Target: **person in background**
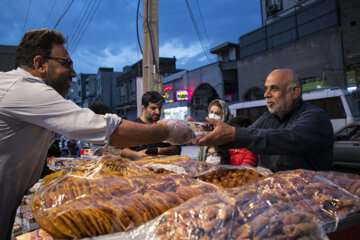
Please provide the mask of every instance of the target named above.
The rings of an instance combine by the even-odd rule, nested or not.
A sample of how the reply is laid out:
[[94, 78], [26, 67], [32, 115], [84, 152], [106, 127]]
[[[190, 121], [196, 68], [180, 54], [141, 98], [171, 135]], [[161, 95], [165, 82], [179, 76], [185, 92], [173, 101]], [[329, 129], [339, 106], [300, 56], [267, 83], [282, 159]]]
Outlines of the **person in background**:
[[[181, 146], [175, 146], [168, 143], [161, 142], [157, 143], [140, 145], [128, 148], [121, 149], [121, 156], [131, 158], [140, 158], [145, 157], [151, 155], [180, 155], [181, 151]], [[143, 124], [150, 124], [158, 122], [160, 119], [162, 108], [164, 104], [164, 100], [162, 96], [158, 92], [154, 91], [149, 91], [142, 95], [142, 102], [141, 106], [142, 110], [142, 116], [134, 121]]]
[[107, 105], [101, 102], [96, 102], [94, 103], [89, 107], [94, 113], [104, 115], [108, 113], [111, 113], [112, 115], [113, 112]]
[[8, 72], [0, 72], [0, 227], [1, 225], [0, 240], [10, 239], [17, 208], [26, 190], [38, 181], [42, 171], [48, 150], [55, 139], [55, 132], [69, 138], [93, 143], [98, 150], [106, 148], [110, 145], [118, 147], [128, 147], [136, 145], [166, 141], [178, 145], [186, 143], [193, 139], [194, 134], [184, 121], [174, 120], [161, 122], [157, 124], [141, 124], [121, 119], [115, 114], [98, 115], [87, 108], [81, 108], [72, 101], [64, 99], [69, 90], [72, 80], [76, 75], [72, 61], [65, 47], [65, 37], [59, 32], [54, 30], [43, 29], [26, 32], [17, 47], [15, 54], [16, 69]]
[[[228, 149], [228, 150], [230, 157], [230, 161], [231, 165], [237, 165], [235, 166], [246, 164], [250, 166], [256, 167], [257, 166], [258, 156], [254, 154], [250, 151], [245, 148], [242, 148], [238, 149]], [[231, 119], [227, 122], [230, 126], [237, 127], [247, 127], [251, 125], [251, 122], [249, 118], [242, 116], [235, 116], [237, 117], [229, 118]]]
[[[216, 148], [212, 147], [209, 148], [205, 146], [201, 146], [199, 149], [197, 160], [214, 163], [220, 164], [218, 163], [228, 163], [229, 153], [228, 155], [227, 150], [224, 150], [220, 148]], [[208, 108], [208, 118], [218, 120], [224, 122], [228, 121], [230, 117], [230, 111], [226, 102], [222, 100], [216, 99], [212, 101], [211, 101]]]
[[333, 149], [334, 137], [333, 128], [329, 118], [325, 112], [320, 108], [308, 102], [303, 101], [301, 91], [301, 81], [293, 70], [289, 69], [276, 69], [269, 74], [265, 81], [265, 91], [264, 95], [266, 102], [269, 111], [260, 116], [252, 125], [246, 128], [236, 128], [217, 120], [208, 118], [208, 121], [216, 126], [214, 130], [208, 135], [199, 140], [199, 145], [210, 146], [221, 145], [228, 148], [245, 148], [254, 153], [259, 155], [259, 166], [267, 168], [275, 172], [284, 170], [305, 169], [320, 171], [325, 171], [332, 170], [334, 166], [333, 161]]

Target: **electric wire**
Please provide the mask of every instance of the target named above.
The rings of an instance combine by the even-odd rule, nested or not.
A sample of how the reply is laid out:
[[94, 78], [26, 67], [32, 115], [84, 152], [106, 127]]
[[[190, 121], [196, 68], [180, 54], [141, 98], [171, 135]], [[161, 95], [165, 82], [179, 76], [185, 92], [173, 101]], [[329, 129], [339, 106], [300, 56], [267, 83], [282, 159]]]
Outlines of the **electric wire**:
[[88, 1], [88, 2], [87, 6], [86, 6], [83, 14], [75, 29], [74, 35], [72, 36], [71, 37], [71, 43], [69, 46], [69, 52], [74, 47], [78, 40], [88, 18], [92, 9], [95, 5], [95, 1], [97, 0], [90, 0], [92, 1]]
[[189, 4], [188, 1], [189, 0], [185, 0], [189, 14], [194, 26], [196, 32], [201, 46], [203, 50], [203, 51], [207, 58], [210, 63], [211, 61], [211, 60], [207, 53], [206, 49], [202, 40], [199, 29], [197, 25], [193, 14]]
[[156, 71], [158, 68], [159, 67], [157, 61], [156, 63], [156, 59], [153, 39], [153, 32], [152, 27], [150, 22], [150, 25], [148, 19], [150, 19], [152, 18], [150, 14], [148, 13], [150, 13], [149, 9], [148, 0], [147, 2], [147, 7], [146, 5], [147, 13], [147, 18], [145, 20], [146, 24], [148, 28], [149, 37], [150, 41], [151, 48], [152, 50], [153, 64], [157, 65], [156, 66]]
[[25, 30], [25, 28], [28, 18], [31, 5], [31, 2], [33, 1], [29, 0], [28, 8], [27, 9], [24, 23], [22, 32], [26, 31]]
[[204, 20], [202, 14], [201, 7], [200, 9], [199, 1], [197, 0], [196, 1], [198, 9], [201, 22], [206, 36], [208, 43], [210, 43], [209, 37], [207, 31]]
[[79, 39], [72, 50], [73, 51], [74, 51], [81, 40], [83, 36], [91, 22], [101, 2], [101, 0], [98, 0], [97, 4], [92, 13], [92, 14], [89, 19], [79, 38]]
[[[85, 1], [81, 3], [83, 3], [80, 8], [80, 5], [78, 8], [79, 10], [77, 15], [76, 13], [77, 18], [76, 19], [73, 23], [72, 26], [75, 26], [72, 29], [72, 30], [69, 35], [70, 36], [69, 41], [69, 46], [71, 46], [75, 37], [75, 33], [76, 34], [78, 29], [80, 28], [80, 24], [82, 23], [83, 17], [84, 17], [87, 10]], [[89, 3], [91, 2], [88, 2], [88, 6], [89, 8]]]
[[45, 27], [46, 27], [52, 13], [56, 4], [57, 0], [54, 0], [52, 6], [46, 19], [43, 25], [45, 29]]
[[139, 13], [140, 1], [142, 0], [138, 0], [138, 2], [136, 12], [136, 29], [137, 39], [138, 45], [142, 55], [143, 55], [143, 52], [140, 40], [138, 25], [138, 21]]
[[68, 6], [62, 15], [61, 15], [53, 28], [54, 29], [56, 29], [57, 25], [61, 22], [62, 19], [70, 8], [74, 1], [75, 0], [71, 0], [70, 4]]

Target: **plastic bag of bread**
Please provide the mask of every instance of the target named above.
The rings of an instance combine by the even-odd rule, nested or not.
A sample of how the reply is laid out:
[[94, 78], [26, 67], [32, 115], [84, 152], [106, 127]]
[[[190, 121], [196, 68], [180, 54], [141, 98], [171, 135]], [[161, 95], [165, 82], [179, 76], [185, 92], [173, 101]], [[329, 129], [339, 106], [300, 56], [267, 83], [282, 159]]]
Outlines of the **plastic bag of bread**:
[[80, 166], [74, 167], [68, 170], [64, 170], [53, 173], [44, 177], [44, 181], [48, 183], [55, 178], [65, 175], [71, 176], [74, 178], [69, 178], [69, 180], [81, 178], [97, 178], [113, 176], [131, 176], [152, 175], [153, 173], [149, 170], [140, 166], [136, 165], [130, 160], [122, 157], [110, 155], [104, 155], [87, 163]]
[[329, 171], [327, 172], [316, 172], [316, 174], [327, 179], [331, 181], [335, 184], [345, 189], [352, 194], [357, 195], [355, 196], [360, 197], [360, 175], [339, 172]]
[[156, 173], [168, 173], [185, 174], [192, 177], [195, 177], [199, 175], [212, 169], [216, 168], [216, 165], [196, 160], [190, 159], [187, 159], [183, 160], [167, 164], [149, 163], [142, 166], [145, 167]]
[[269, 175], [271, 172], [270, 170], [266, 171], [266, 169], [262, 168], [256, 168], [248, 166], [235, 166], [221, 165], [217, 165], [212, 169], [197, 176], [200, 180], [214, 184], [217, 186], [225, 188], [230, 188], [238, 186], [242, 186], [259, 178], [263, 176], [263, 174]]
[[304, 212], [298, 211], [291, 206], [286, 199], [279, 196], [263, 193], [254, 190], [240, 189], [238, 187], [236, 191], [222, 191], [201, 195], [193, 198], [178, 207], [171, 209], [152, 221], [132, 231], [125, 233], [111, 235], [106, 239], [140, 239], [144, 240], [157, 239], [163, 240], [172, 239], [187, 239], [191, 240], [204, 239], [300, 239], [327, 239], [326, 234], [314, 220], [312, 215]]
[[288, 171], [278, 172], [268, 177], [260, 179], [246, 186], [249, 188], [253, 188], [263, 192], [285, 197], [296, 209], [313, 214], [318, 221], [322, 224], [327, 232], [331, 232], [336, 229], [338, 221], [355, 212], [360, 210], [360, 199], [349, 192], [340, 186], [321, 176], [324, 173], [318, 174], [318, 172], [306, 170], [297, 170], [293, 171]]
[[152, 163], [161, 164], [167, 164], [190, 159], [190, 158], [186, 156], [174, 155], [158, 155], [156, 156], [150, 156], [144, 157], [138, 160], [132, 161], [137, 165], [142, 166], [146, 164]]
[[42, 228], [51, 234], [54, 238], [77, 238], [90, 237], [122, 231], [126, 231], [130, 229], [141, 225], [168, 210], [182, 203], [195, 196], [205, 193], [218, 191], [217, 187], [186, 176], [178, 175], [160, 175], [133, 176], [127, 176], [121, 177], [115, 176], [96, 178], [75, 178], [66, 174], [55, 179], [48, 184], [43, 185], [32, 197], [29, 204], [36, 220]]

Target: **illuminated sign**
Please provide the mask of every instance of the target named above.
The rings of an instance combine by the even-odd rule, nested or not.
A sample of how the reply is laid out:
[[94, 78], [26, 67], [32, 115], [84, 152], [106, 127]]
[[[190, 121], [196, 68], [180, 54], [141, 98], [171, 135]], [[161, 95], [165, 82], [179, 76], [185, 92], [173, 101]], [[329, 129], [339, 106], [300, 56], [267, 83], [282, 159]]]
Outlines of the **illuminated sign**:
[[188, 99], [188, 91], [186, 90], [180, 90], [176, 91], [176, 100], [179, 101], [187, 101]]
[[167, 87], [164, 86], [162, 87], [164, 92], [169, 91], [173, 90], [172, 89], [172, 86], [165, 86]]

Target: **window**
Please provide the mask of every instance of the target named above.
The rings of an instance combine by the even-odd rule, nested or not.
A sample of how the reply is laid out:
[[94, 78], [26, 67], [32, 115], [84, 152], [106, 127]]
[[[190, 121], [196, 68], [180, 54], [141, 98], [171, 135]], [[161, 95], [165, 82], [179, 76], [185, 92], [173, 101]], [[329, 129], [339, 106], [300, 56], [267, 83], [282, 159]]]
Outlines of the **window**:
[[266, 0], [266, 9], [267, 15], [268, 17], [274, 15], [278, 12], [282, 10], [282, 0]]
[[120, 88], [120, 95], [122, 96], [126, 96], [126, 84], [122, 84]]
[[129, 84], [129, 89], [130, 93], [132, 93], [136, 92], [136, 83], [135, 79], [134, 79], [130, 81]]
[[340, 97], [333, 97], [331, 98], [320, 99], [308, 100], [308, 101], [313, 104], [319, 107], [325, 111], [329, 117], [331, 119], [335, 119], [346, 118], [346, 114]]

